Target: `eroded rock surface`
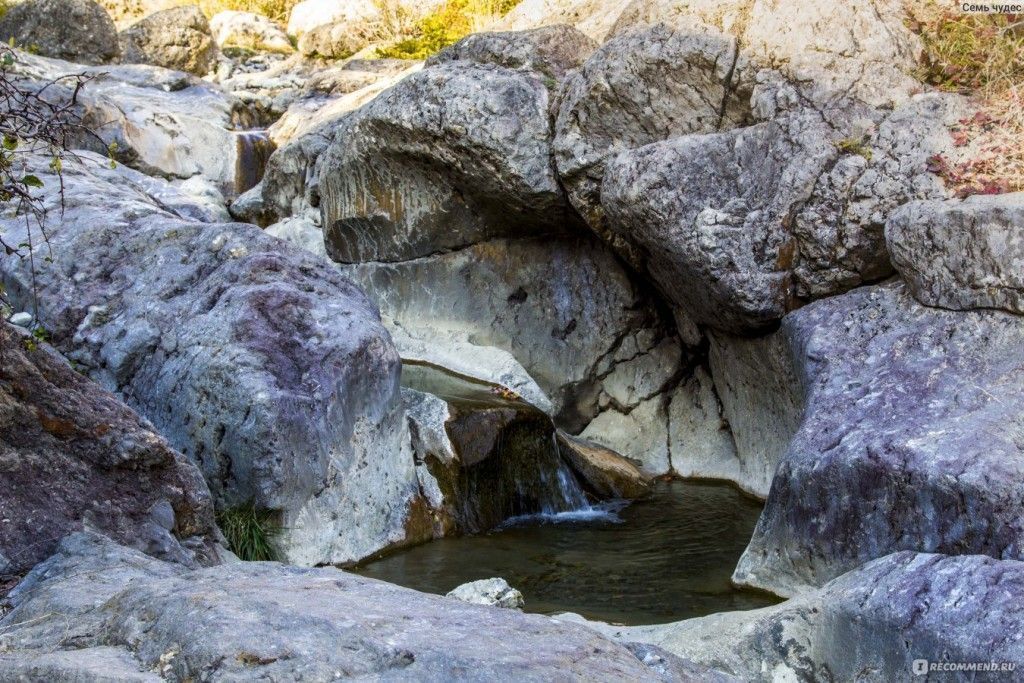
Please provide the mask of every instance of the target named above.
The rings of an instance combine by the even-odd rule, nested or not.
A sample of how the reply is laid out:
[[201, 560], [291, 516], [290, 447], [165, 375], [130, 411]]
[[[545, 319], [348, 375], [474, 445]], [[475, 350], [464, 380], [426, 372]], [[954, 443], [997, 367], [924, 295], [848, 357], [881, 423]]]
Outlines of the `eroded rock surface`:
[[[407, 538], [406, 522], [418, 493], [399, 400], [399, 358], [374, 308], [359, 289], [325, 261], [294, 250], [250, 225], [199, 222], [184, 218], [161, 205], [149, 193], [100, 161], [65, 165], [63, 214], [56, 183], [41, 159], [37, 174], [45, 180], [48, 245], [40, 245], [55, 261], [37, 274], [41, 318], [57, 345], [85, 371], [150, 419], [170, 442], [199, 464], [221, 507], [251, 502], [279, 513], [285, 530], [280, 539], [286, 558], [297, 563], [354, 561]], [[9, 293], [18, 301], [28, 301], [32, 290], [27, 264], [9, 256], [1, 265]], [[5, 237], [23, 242], [24, 217], [4, 220]]]
[[3, 473], [0, 500], [0, 579], [19, 575], [52, 553], [63, 535], [84, 528], [99, 529], [122, 542], [159, 557], [193, 566], [216, 563], [219, 557], [212, 499], [198, 469], [175, 450], [146, 422], [108, 392], [80, 374], [48, 346], [4, 323], [0, 323], [0, 469]]
[[996, 308], [1024, 314], [1024, 193], [992, 196], [973, 196], [964, 200], [928, 201], [911, 202], [891, 214], [886, 226], [886, 241], [894, 264], [916, 298], [923, 304], [958, 310]]
[[410, 76], [340, 122], [320, 163], [320, 204], [329, 255], [341, 263], [408, 260], [498, 237], [534, 234], [563, 228], [571, 216], [550, 160], [549, 92], [539, 77], [491, 65], [454, 62], [436, 66]]
[[806, 401], [802, 422], [778, 465], [762, 517], [733, 577], [735, 581], [789, 596], [815, 587], [863, 563], [899, 550], [961, 554], [982, 554], [1001, 559], [1021, 559], [1024, 539], [1024, 464], [1019, 457], [1024, 421], [1017, 407], [1023, 398], [1024, 326], [1018, 316], [996, 311], [957, 313], [920, 306], [901, 283], [889, 283], [816, 302], [786, 317], [778, 333], [793, 356]]
[[738, 43], [732, 37], [678, 32], [663, 26], [658, 26], [614, 38], [600, 48], [568, 81], [561, 91], [553, 150], [560, 178], [567, 188], [571, 201], [592, 228], [630, 257], [628, 243], [605, 230], [599, 192], [606, 162], [622, 151], [690, 133], [707, 133], [748, 124], [752, 118], [749, 105], [754, 71], [741, 54]]
[[497, 680], [545, 681], [567, 677], [591, 680], [682, 680], [671, 673], [677, 659], [664, 651], [648, 665], [625, 646], [612, 642], [587, 628], [513, 610], [463, 604], [445, 597], [428, 595], [332, 569], [303, 569], [270, 563], [237, 563], [192, 572], [155, 560], [95, 535], [73, 534], [8, 597], [13, 608], [0, 623], [4, 654], [0, 656], [0, 672], [4, 677], [41, 657], [53, 657], [72, 641], [78, 656], [64, 655], [74, 666], [103, 651], [108, 661], [116, 658], [122, 671], [133, 661], [139, 673], [156, 670], [165, 678], [225, 681], [263, 677], [273, 680], [333, 680], [339, 676], [427, 680]]

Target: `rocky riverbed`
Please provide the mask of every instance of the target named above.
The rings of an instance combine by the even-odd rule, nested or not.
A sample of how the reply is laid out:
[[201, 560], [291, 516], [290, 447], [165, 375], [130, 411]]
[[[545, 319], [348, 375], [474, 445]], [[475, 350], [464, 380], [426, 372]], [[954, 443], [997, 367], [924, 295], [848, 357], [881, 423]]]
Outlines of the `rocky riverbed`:
[[[14, 46], [5, 77], [81, 120], [62, 166], [41, 150], [16, 155], [40, 203], [38, 216], [5, 204], [0, 219], [3, 321], [0, 332], [0, 680], [58, 681], [399, 680], [907, 680], [914, 660], [1017, 664], [1024, 672], [1024, 239], [1024, 192], [959, 197], [935, 163], [969, 162], [978, 150], [952, 133], [978, 104], [916, 80], [922, 47], [897, 2], [862, 0], [830, 5], [760, 0], [524, 0], [495, 24], [421, 61], [375, 58], [372, 43], [386, 19], [374, 2], [296, 4], [287, 27], [242, 11], [207, 18], [195, 7], [85, 0], [23, 0], [0, 19], [0, 37]], [[779, 598], [713, 600], [698, 612], [666, 605], [661, 618], [608, 624], [639, 610], [596, 595], [585, 615], [532, 614], [417, 592], [343, 571], [370, 560], [431, 555], [424, 543], [479, 543], [508, 518], [599, 509], [609, 501], [645, 498], [674, 478], [717, 480], [764, 502], [713, 566], [680, 567], [692, 549], [637, 535], [621, 544], [632, 582], [665, 585], [663, 574], [697, 572], [686, 591], [665, 589], [648, 602], [686, 600], [704, 591]], [[226, 519], [243, 509], [259, 518], [278, 562], [239, 561]], [[686, 505], [637, 502], [672, 530]], [[449, 572], [435, 584], [407, 583], [444, 593], [456, 584]], [[1008, 668], [964, 680], [1015, 680]]]

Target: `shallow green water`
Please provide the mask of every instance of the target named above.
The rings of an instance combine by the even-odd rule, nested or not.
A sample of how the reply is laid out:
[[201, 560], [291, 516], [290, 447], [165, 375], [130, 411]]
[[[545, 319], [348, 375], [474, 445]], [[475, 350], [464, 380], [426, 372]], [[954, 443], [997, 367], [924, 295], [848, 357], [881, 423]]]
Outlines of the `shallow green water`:
[[395, 554], [356, 570], [360, 574], [427, 592], [443, 594], [465, 581], [501, 576], [525, 595], [527, 611], [545, 613], [572, 611], [594, 619], [629, 624], [666, 622], [723, 611], [761, 607], [776, 602], [766, 595], [733, 589], [728, 579], [751, 535], [762, 506], [725, 484], [674, 481], [658, 484], [654, 495], [611, 514], [558, 515], [555, 519], [529, 520], [481, 535], [439, 540]]

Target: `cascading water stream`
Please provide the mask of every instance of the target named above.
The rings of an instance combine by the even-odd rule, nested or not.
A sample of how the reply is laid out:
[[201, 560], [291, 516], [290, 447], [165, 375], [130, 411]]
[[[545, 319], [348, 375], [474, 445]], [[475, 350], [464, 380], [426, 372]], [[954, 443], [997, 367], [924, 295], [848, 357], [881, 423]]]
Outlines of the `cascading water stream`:
[[240, 195], [253, 187], [260, 182], [266, 169], [267, 162], [275, 147], [266, 130], [246, 130], [235, 132], [236, 153], [235, 160], [235, 195]]

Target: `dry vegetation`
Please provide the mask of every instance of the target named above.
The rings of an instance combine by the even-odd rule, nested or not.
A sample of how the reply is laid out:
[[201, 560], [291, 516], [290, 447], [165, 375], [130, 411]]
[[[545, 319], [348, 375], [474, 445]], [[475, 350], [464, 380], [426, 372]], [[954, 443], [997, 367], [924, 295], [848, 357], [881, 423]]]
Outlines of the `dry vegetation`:
[[979, 111], [973, 116], [962, 120], [951, 130], [957, 145], [971, 148], [971, 160], [954, 163], [940, 155], [931, 160], [931, 170], [940, 174], [954, 187], [958, 195], [990, 194], [1024, 190], [1024, 15], [1002, 14], [965, 14], [928, 1], [909, 10], [911, 28], [920, 35], [925, 48], [919, 75], [926, 82], [944, 90], [964, 93], [975, 99]]
[[469, 34], [480, 30], [515, 7], [520, 0], [446, 0], [428, 14], [397, 31], [393, 40], [387, 45], [377, 50], [378, 56], [411, 59], [424, 59]]

